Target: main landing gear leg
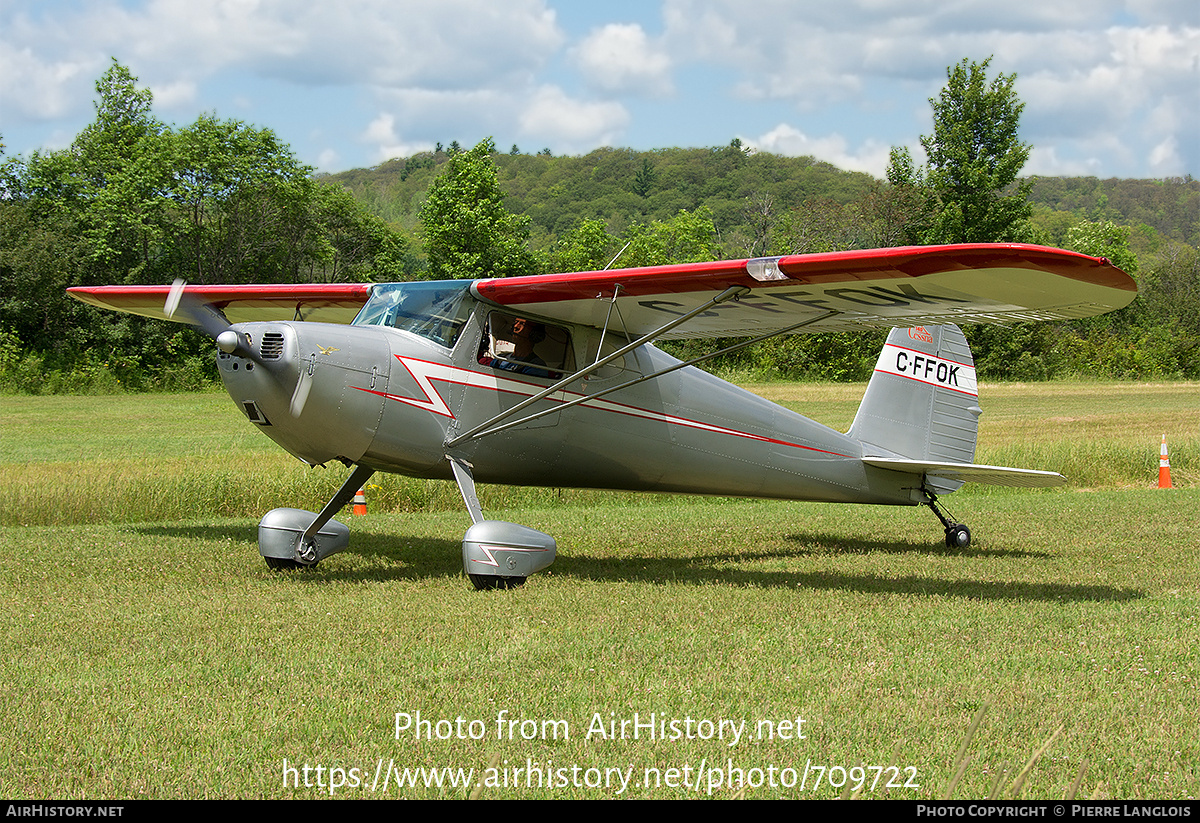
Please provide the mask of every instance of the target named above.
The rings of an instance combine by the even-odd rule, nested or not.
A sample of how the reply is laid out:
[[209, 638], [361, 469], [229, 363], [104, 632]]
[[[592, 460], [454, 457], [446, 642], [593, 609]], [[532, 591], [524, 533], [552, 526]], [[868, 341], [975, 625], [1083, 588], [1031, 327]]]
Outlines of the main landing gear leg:
[[259, 549], [268, 566], [274, 569], [283, 569], [315, 566], [321, 559], [346, 548], [349, 541], [349, 529], [343, 524], [331, 518], [346, 505], [373, 474], [373, 469], [357, 465], [355, 470], [329, 502], [317, 513], [296, 509], [274, 509], [265, 516], [259, 526]]
[[516, 588], [523, 584], [528, 576], [549, 566], [556, 557], [556, 543], [552, 537], [539, 531], [515, 524], [485, 519], [476, 494], [471, 466], [463, 460], [448, 456], [451, 468], [473, 522], [463, 538], [462, 551], [464, 571], [477, 590]]
[[970, 529], [964, 524], [955, 522], [939, 507], [936, 494], [928, 489], [922, 489], [928, 498], [925, 503], [945, 527], [945, 538], [946, 546], [950, 548], [968, 548], [971, 541]]

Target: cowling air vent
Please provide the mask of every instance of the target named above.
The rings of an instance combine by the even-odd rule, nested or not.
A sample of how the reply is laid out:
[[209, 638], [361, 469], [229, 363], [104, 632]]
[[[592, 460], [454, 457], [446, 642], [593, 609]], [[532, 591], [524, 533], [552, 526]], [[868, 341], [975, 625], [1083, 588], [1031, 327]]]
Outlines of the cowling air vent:
[[263, 334], [260, 345], [260, 351], [261, 357], [265, 360], [276, 360], [281, 358], [283, 354], [285, 345], [284, 334], [277, 332], [267, 332]]

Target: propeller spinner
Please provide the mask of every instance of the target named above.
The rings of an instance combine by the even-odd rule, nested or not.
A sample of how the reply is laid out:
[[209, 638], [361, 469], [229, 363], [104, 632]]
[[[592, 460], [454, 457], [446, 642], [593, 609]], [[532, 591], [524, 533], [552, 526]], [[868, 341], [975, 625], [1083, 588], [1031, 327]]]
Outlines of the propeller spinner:
[[[211, 304], [200, 301], [186, 290], [186, 281], [177, 278], [173, 283], [164, 304], [164, 312], [169, 318], [179, 313], [190, 323], [215, 341], [217, 347], [222, 353], [244, 357], [263, 367], [270, 374], [285, 394], [289, 388], [275, 369], [266, 366], [260, 354], [256, 352], [245, 334], [239, 331]], [[311, 377], [306, 369], [300, 369], [295, 386], [291, 388], [289, 411], [293, 417], [299, 417], [302, 413], [311, 389]]]

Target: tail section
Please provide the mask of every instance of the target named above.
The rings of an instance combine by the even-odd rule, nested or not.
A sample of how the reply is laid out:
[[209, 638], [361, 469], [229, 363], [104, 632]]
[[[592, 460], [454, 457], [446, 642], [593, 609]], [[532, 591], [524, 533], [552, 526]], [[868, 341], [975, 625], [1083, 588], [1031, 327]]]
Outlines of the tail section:
[[876, 364], [874, 373], [848, 435], [864, 442], [864, 456], [906, 458], [910, 460], [968, 464], [974, 459], [980, 410], [974, 362], [967, 341], [957, 325], [892, 329]]
[[1065, 481], [1058, 473], [973, 464], [980, 411], [974, 361], [964, 335], [955, 324], [929, 327], [894, 328], [886, 341], [849, 434], [863, 443], [863, 462], [876, 467], [923, 475], [926, 490], [936, 495], [956, 491], [965, 481], [1017, 486], [1052, 486]]

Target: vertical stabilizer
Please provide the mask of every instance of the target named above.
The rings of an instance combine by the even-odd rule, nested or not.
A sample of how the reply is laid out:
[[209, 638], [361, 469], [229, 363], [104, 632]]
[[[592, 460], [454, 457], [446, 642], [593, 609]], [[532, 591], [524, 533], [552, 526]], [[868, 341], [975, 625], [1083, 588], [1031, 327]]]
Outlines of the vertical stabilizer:
[[[956, 325], [892, 329], [883, 348], [859, 409], [848, 434], [864, 443], [864, 456], [898, 456], [912, 460], [970, 464], [974, 459], [979, 414], [976, 377], [973, 359], [965, 337]], [[934, 485], [937, 492], [953, 491], [962, 484], [956, 481], [940, 480]]]

